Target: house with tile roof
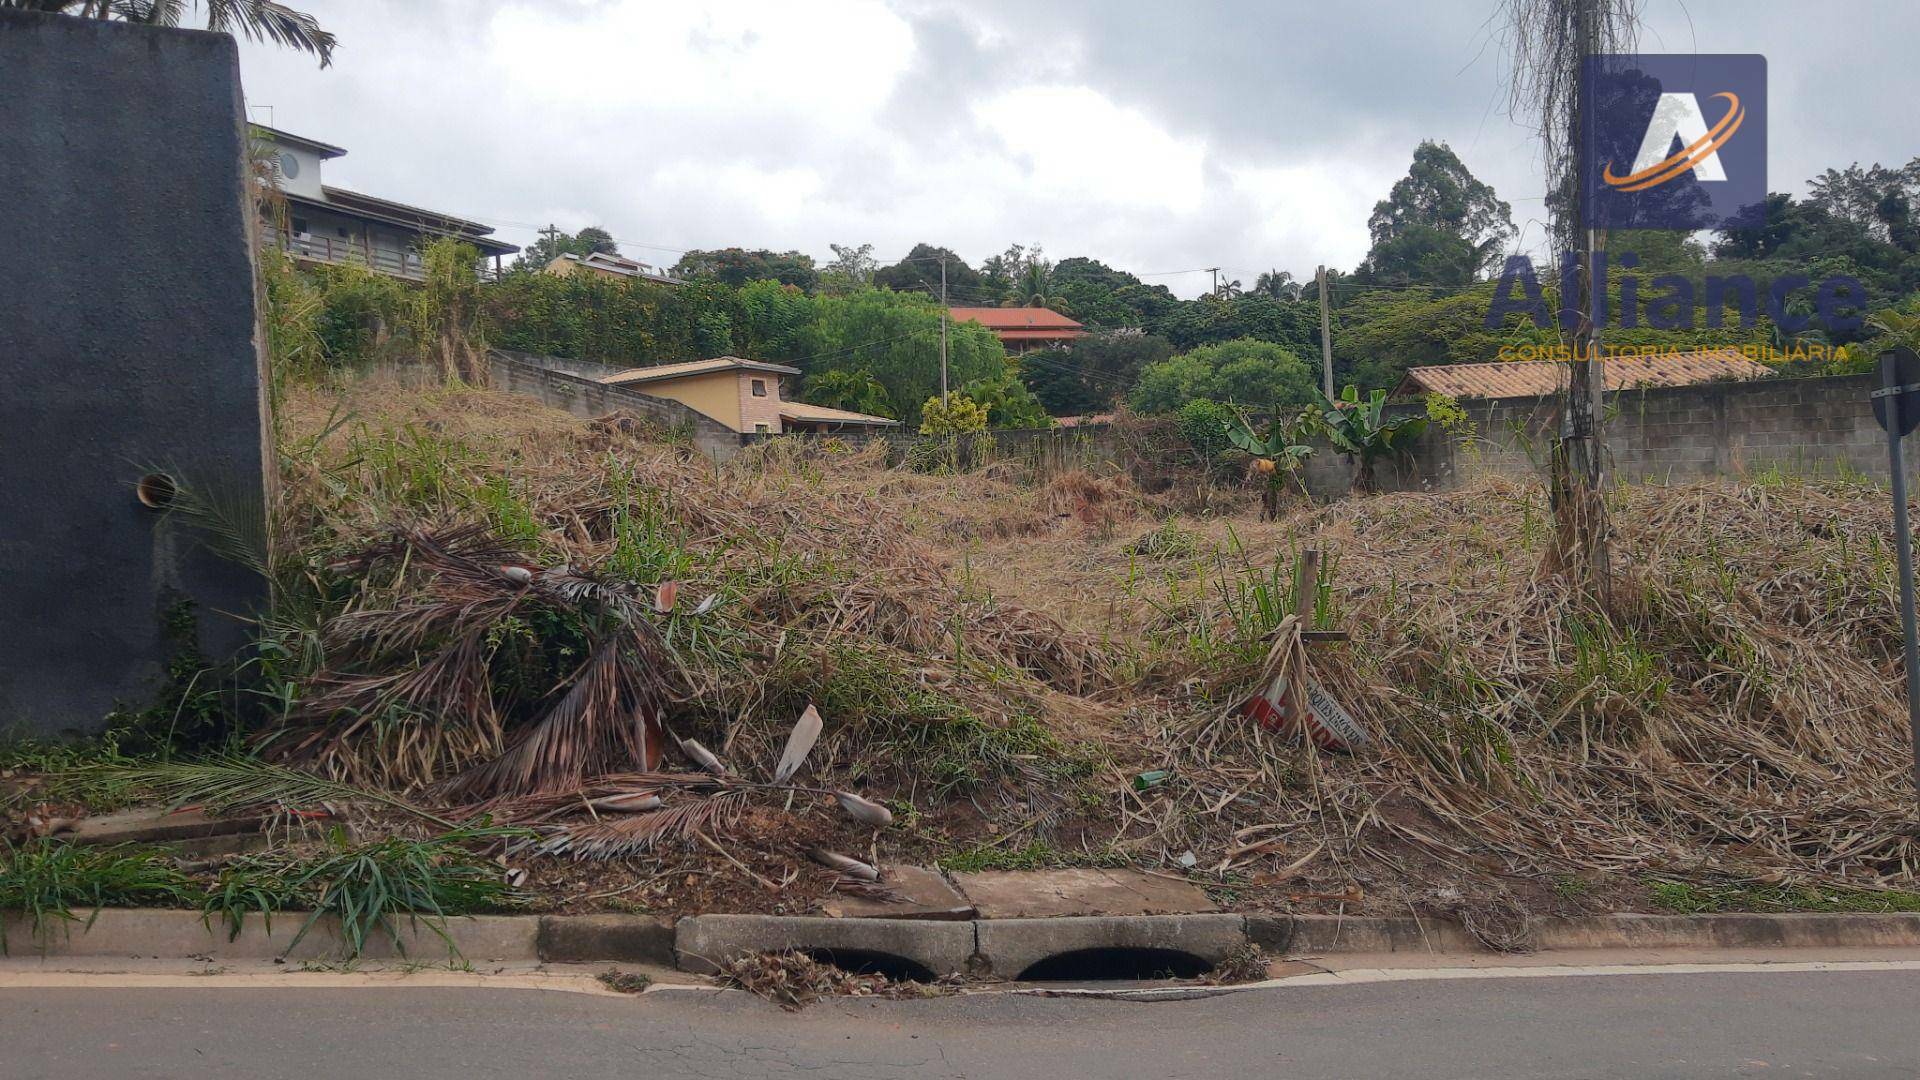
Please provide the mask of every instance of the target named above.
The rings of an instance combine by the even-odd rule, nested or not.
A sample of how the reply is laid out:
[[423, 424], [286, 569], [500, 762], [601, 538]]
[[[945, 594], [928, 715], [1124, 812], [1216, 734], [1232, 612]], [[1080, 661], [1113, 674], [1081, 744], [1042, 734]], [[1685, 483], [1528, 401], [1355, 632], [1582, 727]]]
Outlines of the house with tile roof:
[[955, 322], [975, 322], [990, 330], [1000, 339], [1008, 355], [1016, 355], [1034, 348], [1064, 345], [1085, 334], [1084, 325], [1052, 309], [1037, 307], [951, 307], [948, 313]]
[[601, 252], [592, 252], [584, 256], [568, 253], [564, 253], [551, 260], [544, 269], [546, 273], [558, 276], [581, 274], [612, 279], [638, 279], [661, 284], [680, 285], [685, 283], [661, 269], [620, 255]]
[[769, 362], [724, 356], [705, 360], [628, 369], [599, 378], [600, 383], [625, 387], [648, 395], [678, 401], [736, 432], [767, 434], [802, 432], [825, 433], [867, 432], [899, 426], [899, 420], [787, 400], [784, 395], [785, 378], [802, 374], [799, 368]]
[[[1458, 399], [1492, 399], [1548, 397], [1564, 389], [1568, 365], [1558, 361], [1500, 361], [1410, 368], [1391, 396], [1398, 399], [1437, 394]], [[1610, 392], [1651, 387], [1671, 387], [1766, 378], [1774, 374], [1772, 369], [1732, 348], [1611, 356], [1604, 360], [1605, 391]]]

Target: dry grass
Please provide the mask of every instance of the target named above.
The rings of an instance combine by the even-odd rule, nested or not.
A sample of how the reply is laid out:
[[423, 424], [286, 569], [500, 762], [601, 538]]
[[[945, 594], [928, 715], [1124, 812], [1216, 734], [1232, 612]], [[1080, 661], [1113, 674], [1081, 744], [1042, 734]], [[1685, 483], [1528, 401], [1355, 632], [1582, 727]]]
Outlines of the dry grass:
[[[1837, 483], [1706, 484], [1615, 493], [1619, 610], [1587, 612], [1534, 574], [1552, 526], [1539, 485], [1489, 479], [1457, 492], [1394, 494], [1301, 508], [1262, 524], [1247, 492], [1207, 490], [1169, 472], [1148, 495], [1126, 477], [1069, 472], [1036, 486], [1001, 468], [941, 477], [887, 468], [873, 455], [769, 443], [720, 468], [630, 422], [576, 421], [505, 395], [360, 384], [344, 392], [350, 420], [294, 461], [288, 484], [306, 535], [343, 548], [381, 533], [401, 505], [430, 518], [486, 519], [544, 566], [562, 562], [635, 581], [682, 580], [682, 606], [717, 594], [711, 616], [664, 620], [661, 633], [689, 673], [671, 722], [736, 761], [770, 761], [800, 703], [816, 700], [829, 721], [812, 767], [820, 781], [913, 807], [870, 856], [923, 858], [955, 845], [1162, 866], [1192, 851], [1199, 878], [1252, 905], [1432, 909], [1537, 898], [1555, 881], [1719, 880], [1911, 888], [1914, 844], [1885, 493]], [[1315, 676], [1380, 737], [1355, 758], [1316, 755], [1227, 714], [1250, 686], [1300, 547], [1330, 555], [1326, 608], [1353, 640], [1312, 652]], [[313, 391], [295, 396], [290, 431], [321, 431], [337, 400]], [[1138, 793], [1129, 780], [1146, 769], [1170, 769], [1172, 780]]]

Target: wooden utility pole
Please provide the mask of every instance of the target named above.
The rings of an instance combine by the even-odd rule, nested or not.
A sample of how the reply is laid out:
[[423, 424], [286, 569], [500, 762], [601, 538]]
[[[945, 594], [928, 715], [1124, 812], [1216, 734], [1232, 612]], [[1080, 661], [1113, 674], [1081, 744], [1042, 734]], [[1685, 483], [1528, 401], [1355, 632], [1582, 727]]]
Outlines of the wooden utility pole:
[[[1603, 490], [1604, 441], [1599, 422], [1604, 375], [1599, 324], [1604, 297], [1595, 297], [1595, 264], [1605, 246], [1604, 232], [1595, 225], [1586, 195], [1588, 152], [1582, 131], [1587, 111], [1594, 106], [1583, 73], [1574, 78], [1575, 102], [1566, 141], [1573, 159], [1572, 228], [1564, 233], [1579, 246], [1573, 303], [1574, 323], [1569, 343], [1568, 384], [1562, 410], [1562, 439], [1553, 461], [1552, 493], [1556, 515], [1556, 546], [1551, 558], [1574, 586], [1605, 606], [1609, 599], [1609, 528]], [[1599, 51], [1601, 34], [1596, 6], [1601, 0], [1574, 0], [1578, 43], [1571, 62], [1579, 65]]]
[[1323, 369], [1323, 392], [1330, 402], [1334, 395], [1334, 389], [1330, 335], [1329, 295], [1326, 269], [1325, 265], [1320, 265], [1316, 272], [1319, 302]]
[[940, 371], [941, 385], [941, 399], [943, 410], [948, 404], [948, 325], [949, 315], [947, 289], [946, 260], [944, 256], [940, 259], [941, 285], [941, 299]]
[[1219, 284], [1218, 275], [1220, 267], [1209, 268], [1212, 283], [1210, 291], [1210, 295], [1217, 298], [1219, 294]]

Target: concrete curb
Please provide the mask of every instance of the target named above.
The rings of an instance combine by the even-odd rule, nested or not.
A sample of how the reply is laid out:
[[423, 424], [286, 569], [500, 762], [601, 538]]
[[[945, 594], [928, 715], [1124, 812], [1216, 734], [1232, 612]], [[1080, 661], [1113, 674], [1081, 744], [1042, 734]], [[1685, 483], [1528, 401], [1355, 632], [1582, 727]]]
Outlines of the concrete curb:
[[975, 953], [976, 923], [968, 921], [932, 921], [881, 919], [845, 919], [718, 914], [684, 917], [675, 926], [675, 949], [680, 969], [712, 975], [725, 962], [746, 954], [794, 949], [806, 951], [893, 957], [910, 961], [937, 975], [966, 972]]
[[[973, 972], [1015, 978], [1041, 959], [1092, 949], [1154, 949], [1188, 953], [1212, 964], [1249, 941], [1276, 957], [1398, 953], [1485, 955], [1493, 951], [1457, 923], [1433, 919], [1212, 913], [1181, 915], [949, 921], [724, 915], [688, 916], [673, 922], [656, 917], [619, 915], [504, 915], [455, 918], [444, 926], [458, 957], [469, 963], [648, 963], [711, 974], [717, 963], [744, 953], [788, 949], [904, 959], [938, 974]], [[267, 925], [251, 916], [231, 940], [222, 921], [207, 925], [197, 912], [149, 909], [78, 911], [79, 921], [51, 923], [37, 936], [22, 915], [0, 917], [10, 956], [334, 960], [346, 955], [336, 922], [324, 919], [290, 952], [291, 942], [306, 921], [305, 913], [284, 912]], [[1810, 914], [1628, 915], [1533, 919], [1528, 928], [1532, 951], [1600, 950], [1920, 947], [1920, 913]], [[426, 923], [401, 923], [405, 957], [426, 962], [452, 958], [447, 945]], [[383, 933], [368, 943], [367, 959], [391, 959], [401, 955]]]

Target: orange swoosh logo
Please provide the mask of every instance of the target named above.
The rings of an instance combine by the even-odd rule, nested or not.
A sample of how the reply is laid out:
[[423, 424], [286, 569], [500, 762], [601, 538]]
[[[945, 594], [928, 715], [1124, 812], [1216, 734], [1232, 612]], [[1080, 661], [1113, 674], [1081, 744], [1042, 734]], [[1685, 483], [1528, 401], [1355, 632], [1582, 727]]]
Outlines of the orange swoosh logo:
[[1638, 192], [1669, 182], [1689, 171], [1724, 145], [1739, 129], [1744, 120], [1744, 111], [1737, 96], [1729, 91], [1712, 95], [1729, 101], [1729, 109], [1720, 122], [1702, 137], [1672, 156], [1643, 170], [1624, 176], [1615, 176], [1610, 161], [1603, 171], [1603, 180], [1611, 187], [1623, 192]]

